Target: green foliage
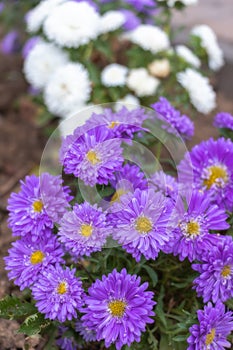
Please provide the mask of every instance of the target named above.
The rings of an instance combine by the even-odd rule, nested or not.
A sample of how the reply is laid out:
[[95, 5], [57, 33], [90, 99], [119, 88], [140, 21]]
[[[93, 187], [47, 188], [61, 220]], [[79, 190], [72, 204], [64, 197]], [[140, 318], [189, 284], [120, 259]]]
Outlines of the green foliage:
[[51, 323], [51, 321], [47, 319], [46, 321], [44, 317], [41, 313], [39, 313], [37, 312], [27, 317], [23, 323], [21, 325], [18, 331], [18, 333], [22, 333], [27, 335], [30, 336], [37, 334], [38, 334], [43, 330], [48, 327]]
[[7, 295], [5, 298], [0, 300], [0, 317], [13, 320], [11, 319], [20, 319], [27, 316], [31, 315], [37, 311], [36, 307], [32, 304], [31, 303], [24, 300], [22, 300], [15, 296], [11, 296]]

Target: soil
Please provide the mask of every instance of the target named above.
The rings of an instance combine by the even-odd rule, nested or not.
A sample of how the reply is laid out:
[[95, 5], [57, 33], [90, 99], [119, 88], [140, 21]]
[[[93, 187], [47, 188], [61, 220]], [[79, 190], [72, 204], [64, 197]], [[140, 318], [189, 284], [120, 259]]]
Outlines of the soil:
[[[46, 142], [46, 138], [43, 134], [43, 130], [38, 125], [35, 121], [38, 107], [33, 104], [26, 96], [27, 90], [27, 86], [21, 72], [22, 66], [22, 62], [20, 57], [16, 55], [10, 56], [0, 56], [0, 74], [1, 78], [0, 85], [0, 277], [0, 298], [12, 293], [17, 295], [20, 291], [12, 283], [8, 281], [4, 266], [3, 257], [6, 256], [12, 240], [11, 232], [7, 227], [7, 213], [6, 208], [8, 195], [13, 191], [17, 191], [19, 187], [19, 180], [23, 178], [35, 169], [40, 160], [41, 154]], [[233, 76], [233, 64], [226, 64], [217, 77], [217, 82], [216, 87], [218, 94], [218, 110], [233, 113], [233, 91], [231, 87]], [[16, 331], [18, 327], [17, 321], [0, 320], [0, 350], [15, 349], [22, 349], [25, 343], [25, 338], [21, 335], [16, 335]], [[203, 116], [197, 114], [195, 119], [196, 133], [195, 138], [187, 145], [190, 147], [204, 139], [207, 139], [212, 136], [217, 137], [217, 132], [212, 125], [213, 115]], [[37, 349], [42, 348], [37, 346], [38, 341], [34, 341], [29, 349]]]

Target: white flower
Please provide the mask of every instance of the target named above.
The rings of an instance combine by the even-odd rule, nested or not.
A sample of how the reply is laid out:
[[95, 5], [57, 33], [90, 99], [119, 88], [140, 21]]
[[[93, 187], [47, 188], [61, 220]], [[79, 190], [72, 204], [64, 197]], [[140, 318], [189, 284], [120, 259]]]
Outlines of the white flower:
[[136, 44], [143, 48], [144, 50], [148, 50], [155, 54], [156, 53], [160, 51], [167, 50], [170, 46], [170, 44], [169, 39], [167, 35], [164, 31], [157, 27], [148, 24], [146, 25], [141, 25], [137, 27], [137, 28], [130, 32], [128, 36], [131, 41]]
[[207, 114], [213, 110], [216, 106], [216, 95], [212, 87], [209, 82], [208, 78], [204, 77], [198, 72], [190, 68], [189, 68], [184, 71], [177, 74], [177, 79], [180, 84], [188, 91], [190, 98], [191, 102], [198, 111], [204, 114]]
[[100, 33], [105, 33], [117, 30], [119, 28], [125, 23], [125, 17], [121, 12], [117, 11], [107, 11], [101, 18], [100, 23], [100, 27], [99, 29]]
[[26, 18], [27, 30], [30, 32], [36, 32], [39, 30], [47, 16], [56, 8], [56, 6], [65, 1], [66, 0], [43, 0], [34, 8], [27, 13]]
[[[180, 0], [185, 6], [194, 5], [195, 5], [200, 1], [198, 0]], [[167, 0], [167, 3], [169, 7], [173, 7], [178, 0]], [[156, 0], [159, 1], [165, 1], [163, 0]]]
[[196, 68], [199, 68], [201, 66], [201, 62], [199, 58], [187, 47], [183, 45], [179, 45], [175, 47], [177, 55], [184, 59], [184, 60], [192, 65]]
[[137, 96], [140, 97], [152, 95], [155, 93], [159, 85], [160, 81], [154, 77], [150, 76], [145, 68], [136, 68], [138, 69], [133, 69], [131, 70], [127, 79], [127, 86], [136, 93]]
[[46, 85], [44, 94], [45, 102], [50, 112], [55, 114], [59, 116], [65, 117], [71, 113], [75, 111], [80, 109], [89, 99], [91, 90], [90, 83], [87, 70], [79, 63], [69, 63], [56, 70]]
[[44, 23], [44, 32], [49, 39], [56, 42], [59, 45], [71, 48], [76, 48], [82, 45], [86, 44], [97, 37], [99, 33], [100, 23], [100, 17], [93, 7], [88, 4], [89, 3], [83, 2], [78, 3], [71, 1], [62, 4], [56, 8], [54, 10], [47, 18]]
[[155, 76], [159, 78], [166, 78], [170, 73], [171, 69], [169, 60], [165, 59], [161, 59], [159, 60], [155, 60], [148, 65], [148, 69], [151, 75]]
[[140, 103], [139, 99], [135, 96], [131, 94], [127, 94], [125, 97], [117, 101], [115, 107], [116, 110], [120, 110], [122, 107], [122, 105], [126, 107], [128, 110], [135, 109], [135, 106], [139, 106], [140, 104]]
[[119, 64], [115, 63], [109, 65], [104, 68], [101, 74], [101, 80], [103, 84], [104, 85], [109, 87], [112, 86], [124, 86], [126, 82], [126, 76], [128, 72], [128, 68]]
[[50, 77], [54, 72], [58, 68], [68, 62], [68, 55], [63, 51], [59, 48], [52, 44], [44, 42], [41, 40], [31, 49], [26, 58], [24, 64], [24, 73], [29, 83], [34, 87], [40, 89], [44, 87]]
[[206, 50], [208, 57], [209, 62], [209, 66], [212, 70], [216, 71], [220, 69], [223, 66], [224, 62], [223, 53], [221, 49], [218, 44], [216, 35], [210, 27], [206, 25], [200, 25], [196, 26], [192, 29], [191, 34], [196, 36], [200, 38], [202, 47]]

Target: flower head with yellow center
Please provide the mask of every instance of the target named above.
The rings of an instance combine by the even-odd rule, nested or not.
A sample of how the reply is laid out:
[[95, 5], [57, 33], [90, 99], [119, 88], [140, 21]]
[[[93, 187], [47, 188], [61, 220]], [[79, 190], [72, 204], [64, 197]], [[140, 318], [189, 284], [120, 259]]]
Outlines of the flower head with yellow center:
[[30, 260], [31, 264], [35, 265], [36, 264], [41, 263], [44, 259], [45, 255], [44, 254], [41, 250], [36, 250], [38, 251], [34, 251], [31, 255]]
[[152, 223], [151, 219], [145, 216], [141, 216], [137, 218], [135, 222], [135, 229], [141, 234], [147, 234], [151, 231], [153, 227], [153, 223]]
[[116, 299], [114, 300], [113, 300], [108, 303], [108, 307], [109, 311], [110, 312], [112, 316], [120, 318], [124, 316], [127, 305], [127, 303], [125, 301], [117, 299]]
[[226, 183], [227, 183], [229, 179], [228, 176], [228, 172], [226, 167], [227, 166], [218, 164], [216, 165], [212, 165], [205, 169], [206, 175], [205, 173], [205, 178], [203, 182], [204, 186], [206, 186], [207, 189], [209, 189], [214, 185], [218, 187], [224, 187]]
[[86, 155], [87, 160], [93, 165], [95, 165], [99, 163], [100, 163], [101, 160], [100, 159], [96, 151], [92, 150], [89, 150]]
[[35, 201], [34, 201], [32, 206], [34, 211], [34, 212], [38, 213], [42, 213], [41, 212], [43, 209], [43, 204], [41, 200], [37, 200]]

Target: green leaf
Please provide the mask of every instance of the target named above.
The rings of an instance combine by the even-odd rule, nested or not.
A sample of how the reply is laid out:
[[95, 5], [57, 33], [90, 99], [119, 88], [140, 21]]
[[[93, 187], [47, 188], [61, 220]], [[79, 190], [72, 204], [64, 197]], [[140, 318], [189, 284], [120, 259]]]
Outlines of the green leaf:
[[48, 327], [51, 323], [51, 321], [49, 320], [45, 320], [44, 316], [38, 312], [34, 314], [29, 316], [28, 316], [20, 327], [18, 331], [18, 333], [23, 333], [29, 336], [31, 336], [40, 333], [43, 328]]
[[143, 265], [142, 268], [146, 270], [152, 282], [153, 287], [155, 287], [158, 281], [158, 276], [154, 269], [147, 265]]
[[188, 334], [184, 335], [178, 335], [173, 338], [173, 341], [176, 342], [182, 342], [186, 341], [188, 336], [190, 335]]
[[1, 318], [12, 319], [18, 319], [22, 317], [26, 317], [36, 312], [37, 310], [35, 306], [30, 303], [25, 301], [21, 301], [18, 297], [12, 296], [6, 296], [5, 298], [0, 300], [0, 316]]

